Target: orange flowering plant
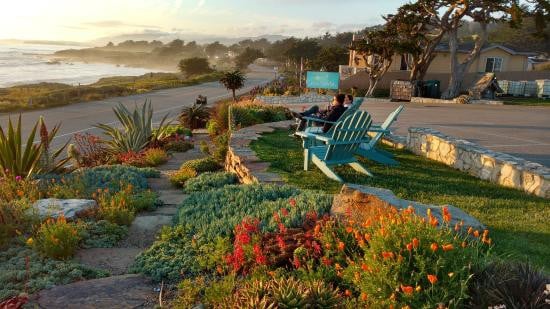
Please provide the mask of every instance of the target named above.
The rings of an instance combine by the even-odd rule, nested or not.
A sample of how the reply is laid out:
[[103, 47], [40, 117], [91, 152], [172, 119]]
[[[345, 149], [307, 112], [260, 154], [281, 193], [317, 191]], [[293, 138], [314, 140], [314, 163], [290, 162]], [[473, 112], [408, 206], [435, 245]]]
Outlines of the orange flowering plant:
[[109, 189], [99, 189], [92, 196], [97, 202], [99, 206], [98, 215], [100, 218], [119, 225], [125, 225], [129, 226], [133, 221], [135, 217], [135, 211], [131, 205], [132, 197], [134, 194], [133, 186], [127, 185], [124, 189], [115, 193], [110, 192]]
[[79, 231], [77, 225], [74, 223], [67, 222], [65, 218], [62, 216], [56, 219], [51, 218], [42, 223], [38, 229], [34, 238], [30, 238], [27, 240], [27, 244], [32, 246], [46, 256], [57, 259], [66, 259], [72, 257], [78, 246], [80, 240]]
[[349, 258], [354, 259], [344, 271], [344, 280], [357, 288], [359, 294], [363, 295], [368, 305], [419, 308], [423, 307], [434, 308], [442, 303], [449, 307], [459, 307], [467, 297], [468, 284], [477, 266], [482, 264], [487, 257], [490, 250], [488, 232], [484, 232], [485, 237], [473, 237], [465, 233], [461, 234], [449, 225], [450, 213], [444, 208], [443, 215], [443, 222], [439, 222], [430, 212], [426, 219], [414, 213], [413, 208], [400, 211], [392, 207], [379, 207], [363, 222], [353, 222], [343, 223], [348, 231], [355, 236], [355, 240], [364, 251], [363, 255]]

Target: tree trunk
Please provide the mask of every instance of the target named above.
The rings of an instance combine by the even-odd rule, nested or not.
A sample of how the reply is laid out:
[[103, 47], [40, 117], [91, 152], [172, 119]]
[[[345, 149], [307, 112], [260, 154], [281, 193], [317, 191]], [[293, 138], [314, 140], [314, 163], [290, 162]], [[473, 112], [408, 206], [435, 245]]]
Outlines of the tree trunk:
[[367, 98], [368, 97], [372, 97], [375, 90], [377, 86], [379, 79], [377, 78], [369, 78], [369, 87], [366, 93]]
[[232, 89], [232, 94], [234, 102], [237, 102], [236, 94], [236, 90], [234, 89]]
[[459, 96], [465, 76], [469, 69], [471, 64], [477, 59], [478, 59], [483, 46], [487, 40], [487, 23], [480, 22], [481, 29], [479, 38], [477, 38], [474, 48], [463, 62], [459, 62], [457, 53], [458, 47], [458, 29], [449, 30], [449, 46], [451, 57], [451, 75], [448, 88], [443, 94], [442, 98], [447, 99], [452, 99]]

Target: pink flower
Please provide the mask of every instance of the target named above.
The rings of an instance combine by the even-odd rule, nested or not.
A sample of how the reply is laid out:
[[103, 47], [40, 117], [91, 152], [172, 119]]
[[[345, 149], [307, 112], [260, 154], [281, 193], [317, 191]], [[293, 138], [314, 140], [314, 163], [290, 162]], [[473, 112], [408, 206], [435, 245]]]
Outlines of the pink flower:
[[22, 177], [18, 175], [18, 176], [15, 177], [16, 182], [17, 181], [21, 181], [22, 179]]

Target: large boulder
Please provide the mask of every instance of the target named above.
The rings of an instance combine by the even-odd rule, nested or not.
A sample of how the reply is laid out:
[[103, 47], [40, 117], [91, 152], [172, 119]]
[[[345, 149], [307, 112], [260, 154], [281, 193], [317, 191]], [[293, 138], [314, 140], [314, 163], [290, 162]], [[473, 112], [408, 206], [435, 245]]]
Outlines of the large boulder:
[[420, 216], [427, 217], [427, 210], [431, 209], [432, 215], [442, 222], [442, 208], [447, 207], [451, 215], [451, 227], [463, 220], [465, 227], [471, 227], [475, 229], [481, 230], [485, 229], [484, 225], [480, 223], [477, 219], [469, 215], [460, 209], [450, 205], [429, 205], [402, 199], [396, 197], [392, 191], [385, 189], [351, 184], [347, 184], [342, 187], [340, 194], [335, 195], [331, 210], [331, 214], [338, 217], [341, 217], [347, 214], [352, 216], [356, 220], [361, 220], [362, 216], [369, 215], [369, 207], [392, 206], [398, 209], [407, 209], [410, 205], [415, 209], [415, 213]]
[[57, 218], [63, 215], [68, 220], [73, 220], [86, 214], [94, 210], [98, 206], [95, 200], [77, 199], [42, 199], [35, 202], [30, 210], [41, 219], [52, 218]]

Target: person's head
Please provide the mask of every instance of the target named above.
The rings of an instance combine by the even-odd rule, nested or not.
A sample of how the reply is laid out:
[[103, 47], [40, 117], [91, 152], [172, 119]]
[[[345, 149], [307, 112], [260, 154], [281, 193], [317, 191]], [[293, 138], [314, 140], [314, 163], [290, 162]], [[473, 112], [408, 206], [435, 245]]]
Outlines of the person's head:
[[353, 96], [349, 94], [345, 95], [345, 98], [344, 105], [349, 105], [353, 104], [353, 100], [354, 100]]
[[345, 100], [345, 95], [343, 94], [339, 94], [335, 96], [334, 96], [333, 100], [332, 105], [343, 105]]

